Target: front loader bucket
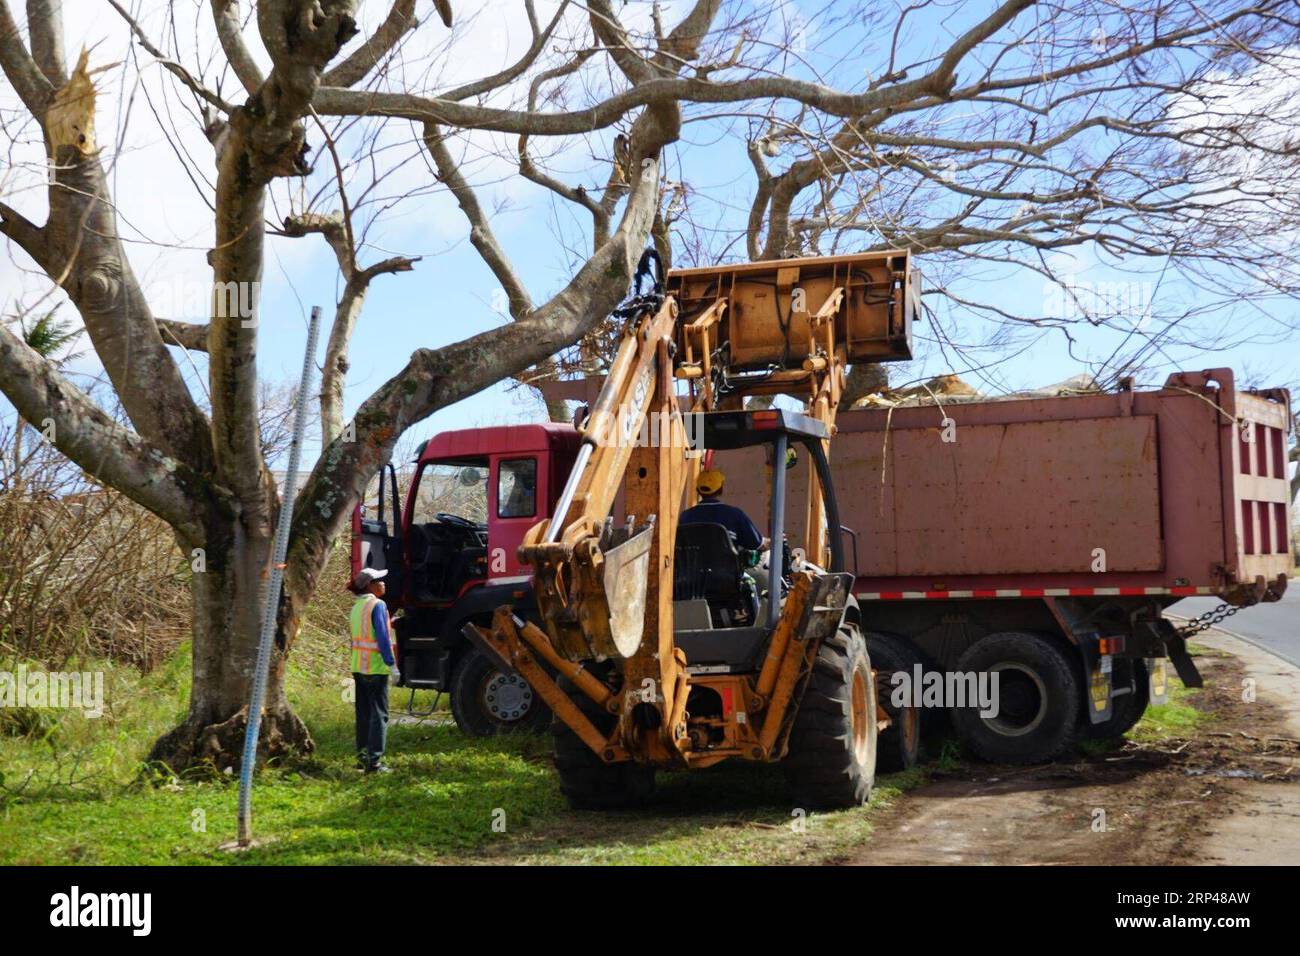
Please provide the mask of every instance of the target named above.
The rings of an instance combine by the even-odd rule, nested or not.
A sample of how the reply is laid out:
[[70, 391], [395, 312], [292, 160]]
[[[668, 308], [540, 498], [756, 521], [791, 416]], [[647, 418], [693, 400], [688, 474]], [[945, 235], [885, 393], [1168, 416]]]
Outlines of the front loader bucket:
[[638, 529], [604, 527], [601, 534], [585, 538], [569, 549], [558, 543], [537, 545], [529, 549], [528, 562], [536, 568], [535, 593], [545, 628], [556, 651], [569, 662], [628, 658], [636, 653], [643, 635], [650, 553], [653, 540], [654, 518]]

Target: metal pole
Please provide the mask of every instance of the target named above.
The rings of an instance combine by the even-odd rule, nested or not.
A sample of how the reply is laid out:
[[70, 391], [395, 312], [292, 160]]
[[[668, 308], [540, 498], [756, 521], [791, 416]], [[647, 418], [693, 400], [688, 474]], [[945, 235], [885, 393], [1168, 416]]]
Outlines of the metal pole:
[[271, 646], [274, 636], [296, 490], [296, 477], [298, 472], [305, 429], [308, 394], [317, 346], [321, 308], [312, 307], [300, 386], [296, 399], [294, 427], [288, 467], [277, 526], [272, 562], [263, 598], [263, 614], [241, 764], [238, 812], [238, 844], [244, 848], [251, 842], [251, 791], [269, 667]]

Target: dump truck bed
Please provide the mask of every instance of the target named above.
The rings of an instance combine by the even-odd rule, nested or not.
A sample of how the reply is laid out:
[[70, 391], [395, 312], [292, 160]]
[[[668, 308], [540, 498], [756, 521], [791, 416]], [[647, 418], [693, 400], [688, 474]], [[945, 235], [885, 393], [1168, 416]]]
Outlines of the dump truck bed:
[[[1280, 595], [1291, 569], [1289, 484], [1285, 473], [1290, 396], [1283, 390], [1252, 393], [1236, 390], [1230, 369], [1172, 375], [1161, 390], [841, 411], [831, 459], [844, 523], [856, 533], [857, 593], [860, 598], [882, 600], [1110, 595], [1216, 595], [1235, 602], [1263, 598], [1268, 587]], [[729, 500], [761, 514], [761, 468], [729, 466]], [[792, 472], [792, 501], [808, 478], [804, 468]]]

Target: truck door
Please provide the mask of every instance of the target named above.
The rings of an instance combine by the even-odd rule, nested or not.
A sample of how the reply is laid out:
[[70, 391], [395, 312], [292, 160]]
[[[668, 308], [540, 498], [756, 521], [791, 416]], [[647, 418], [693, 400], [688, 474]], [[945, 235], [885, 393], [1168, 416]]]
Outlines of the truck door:
[[519, 453], [493, 456], [489, 506], [489, 574], [491, 578], [510, 577], [530, 574], [531, 570], [518, 562], [517, 550], [525, 534], [538, 520], [538, 504], [547, 500], [546, 469], [539, 467], [539, 455], [535, 453]]
[[380, 470], [377, 506], [373, 516], [367, 515], [365, 503], [358, 505], [353, 514], [352, 531], [351, 567], [353, 576], [364, 567], [389, 571], [386, 579], [389, 605], [399, 604], [404, 593], [404, 565], [402, 544], [401, 509], [395, 470], [391, 463]]

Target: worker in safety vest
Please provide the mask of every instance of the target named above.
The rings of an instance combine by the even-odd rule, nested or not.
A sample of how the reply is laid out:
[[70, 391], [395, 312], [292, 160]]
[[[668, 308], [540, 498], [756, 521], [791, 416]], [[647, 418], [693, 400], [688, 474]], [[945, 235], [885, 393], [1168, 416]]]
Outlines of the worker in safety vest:
[[388, 691], [390, 675], [394, 682], [401, 679], [394, 653], [387, 608], [382, 598], [385, 592], [384, 577], [388, 571], [366, 568], [359, 571], [349, 587], [358, 597], [350, 614], [351, 648], [351, 667], [355, 688], [356, 747], [358, 758], [358, 768], [367, 773], [386, 773], [391, 769], [382, 763], [388, 725]]

